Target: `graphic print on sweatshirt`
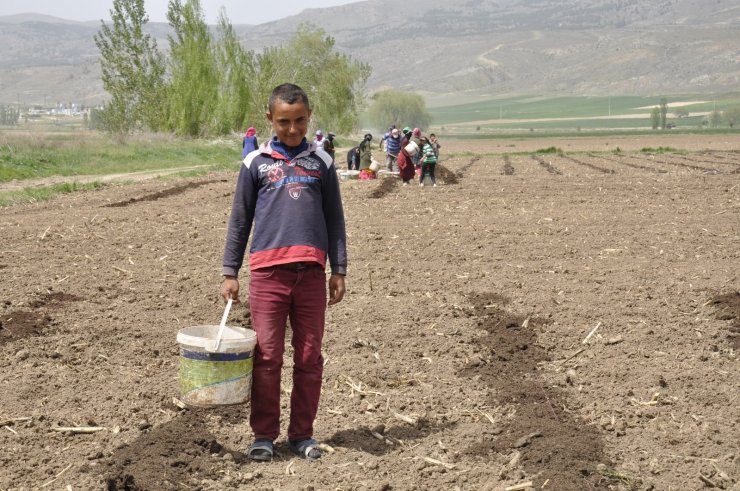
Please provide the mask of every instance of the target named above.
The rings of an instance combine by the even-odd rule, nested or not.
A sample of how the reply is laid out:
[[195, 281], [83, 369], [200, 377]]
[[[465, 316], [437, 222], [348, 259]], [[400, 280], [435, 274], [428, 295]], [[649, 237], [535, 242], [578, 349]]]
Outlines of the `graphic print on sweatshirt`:
[[269, 184], [271, 190], [275, 190], [285, 188], [291, 198], [297, 201], [301, 196], [302, 190], [307, 188], [307, 184], [320, 183], [321, 174], [320, 169], [321, 163], [315, 159], [308, 157], [301, 157], [292, 162], [280, 161], [269, 164], [264, 164], [260, 165], [259, 170], [260, 177], [266, 179]]

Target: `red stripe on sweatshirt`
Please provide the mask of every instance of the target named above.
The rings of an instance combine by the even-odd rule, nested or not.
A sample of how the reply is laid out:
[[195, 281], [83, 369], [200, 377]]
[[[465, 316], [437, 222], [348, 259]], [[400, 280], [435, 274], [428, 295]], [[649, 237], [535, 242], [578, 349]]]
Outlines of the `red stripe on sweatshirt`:
[[259, 251], [250, 254], [249, 261], [250, 270], [253, 270], [267, 267], [296, 262], [315, 262], [324, 267], [326, 262], [326, 252], [314, 247], [302, 245], [296, 245], [279, 248]]

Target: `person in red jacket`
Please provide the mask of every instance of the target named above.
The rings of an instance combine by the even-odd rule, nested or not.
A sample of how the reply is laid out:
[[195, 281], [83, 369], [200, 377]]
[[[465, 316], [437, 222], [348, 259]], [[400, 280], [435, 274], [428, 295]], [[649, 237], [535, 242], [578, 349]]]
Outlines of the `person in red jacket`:
[[[305, 138], [311, 114], [308, 97], [303, 89], [293, 84], [282, 84], [274, 89], [269, 100], [267, 116], [275, 136], [246, 157], [240, 171], [228, 226], [223, 263], [222, 297], [238, 302], [240, 289], [238, 277], [251, 231], [252, 239], [249, 254], [249, 296], [252, 324], [257, 336], [252, 378], [250, 423], [255, 439], [246, 453], [252, 460], [271, 461], [274, 452], [273, 443], [280, 433], [281, 381], [287, 318], [291, 323], [294, 368], [287, 442], [293, 452], [309, 460], [321, 458], [320, 446], [313, 438], [313, 424], [317, 413], [322, 383], [323, 359], [321, 352], [326, 308], [341, 301], [344, 295], [347, 263], [345, 223], [337, 173], [332, 158]], [[325, 270], [327, 258], [332, 270], [328, 282], [329, 297], [327, 303], [327, 282]]]
[[[398, 166], [400, 176], [402, 179], [404, 186], [408, 185], [410, 181], [414, 179], [415, 171], [413, 160], [415, 153], [412, 145], [410, 146], [411, 129], [406, 126], [403, 130], [403, 137], [400, 146], [400, 150], [396, 162]], [[415, 149], [418, 153], [418, 144]]]
[[251, 152], [258, 148], [258, 141], [256, 135], [256, 131], [254, 127], [249, 127], [246, 132], [243, 138], [243, 143], [242, 160]]

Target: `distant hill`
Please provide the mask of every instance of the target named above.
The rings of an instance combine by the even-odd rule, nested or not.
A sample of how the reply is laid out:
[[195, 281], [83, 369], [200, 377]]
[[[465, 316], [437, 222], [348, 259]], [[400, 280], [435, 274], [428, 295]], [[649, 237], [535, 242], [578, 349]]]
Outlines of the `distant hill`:
[[[260, 50], [267, 45], [278, 44], [303, 21], [322, 27], [335, 38], [337, 49], [372, 65], [374, 71], [367, 88], [371, 91], [386, 87], [417, 91], [433, 102], [455, 97], [513, 94], [633, 95], [722, 92], [736, 90], [740, 82], [740, 5], [736, 0], [405, 0], [400, 6], [396, 0], [371, 0], [325, 9], [308, 9], [298, 15], [255, 26], [234, 25], [246, 48]], [[0, 16], [0, 101], [14, 103], [65, 101], [94, 104], [106, 99], [99, 78], [98, 52], [92, 39], [100, 24], [73, 22], [46, 16]], [[161, 49], [166, 50], [167, 24], [148, 24]]]

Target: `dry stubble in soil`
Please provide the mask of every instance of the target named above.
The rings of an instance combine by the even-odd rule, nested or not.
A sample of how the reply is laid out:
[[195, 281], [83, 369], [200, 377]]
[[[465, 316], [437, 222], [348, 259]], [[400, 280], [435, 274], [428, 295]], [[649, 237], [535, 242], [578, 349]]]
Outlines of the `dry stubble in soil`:
[[[200, 410], [178, 408], [176, 331], [189, 325], [218, 323], [222, 307], [218, 294], [220, 259], [236, 173], [179, 181], [143, 183], [66, 196], [47, 203], [2, 210], [0, 337], [0, 489], [184, 489], [500, 489], [531, 481], [534, 489], [737, 489], [740, 479], [737, 362], [740, 208], [740, 157], [724, 148], [680, 157], [632, 155], [522, 156], [501, 157], [482, 155], [444, 160], [438, 188], [355, 181], [343, 182], [351, 262], [346, 300], [329, 310], [325, 346], [325, 383], [315, 436], [335, 449], [315, 464], [293, 458], [281, 437], [275, 461], [260, 465], [245, 460], [243, 452], [251, 439], [245, 406]], [[287, 356], [283, 384], [286, 411], [292, 362]], [[247, 311], [236, 307], [231, 324], [248, 324]], [[98, 427], [92, 434], [58, 431], [59, 427]]]

